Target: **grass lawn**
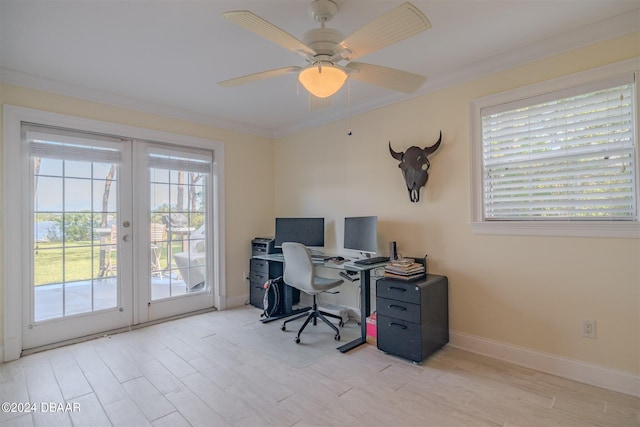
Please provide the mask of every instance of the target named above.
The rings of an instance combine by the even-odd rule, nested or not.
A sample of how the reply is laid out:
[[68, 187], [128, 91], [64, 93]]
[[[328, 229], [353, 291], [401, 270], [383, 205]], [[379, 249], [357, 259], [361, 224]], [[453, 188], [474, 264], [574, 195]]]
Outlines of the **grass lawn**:
[[[69, 242], [63, 247], [61, 242], [40, 242], [36, 244], [34, 258], [34, 282], [35, 286], [47, 284], [67, 282], [97, 278], [100, 272], [100, 251], [104, 250], [104, 259], [108, 258], [109, 245], [100, 246], [98, 242], [83, 241]], [[164, 267], [167, 263], [167, 245], [165, 244], [160, 257], [160, 265]], [[182, 252], [182, 242], [173, 240], [172, 245], [173, 254]], [[113, 265], [117, 265], [117, 252], [114, 247], [111, 252], [111, 261]]]

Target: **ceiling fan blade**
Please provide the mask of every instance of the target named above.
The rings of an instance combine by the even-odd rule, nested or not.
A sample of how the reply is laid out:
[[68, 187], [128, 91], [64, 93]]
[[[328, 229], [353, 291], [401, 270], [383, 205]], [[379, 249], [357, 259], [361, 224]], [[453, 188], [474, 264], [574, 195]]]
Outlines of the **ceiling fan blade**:
[[426, 77], [416, 74], [396, 69], [370, 64], [356, 62], [352, 62], [346, 65], [346, 68], [356, 71], [349, 76], [349, 78], [390, 89], [406, 93], [412, 93], [419, 89], [426, 81]]
[[258, 81], [269, 78], [276, 77], [286, 74], [290, 73], [299, 72], [302, 67], [296, 66], [290, 66], [261, 72], [248, 75], [227, 80], [218, 82], [219, 85], [227, 87], [231, 87], [239, 85]]
[[317, 54], [315, 51], [302, 42], [283, 30], [251, 12], [246, 10], [241, 10], [237, 11], [232, 11], [221, 13], [223, 17], [236, 24], [276, 44], [289, 50], [300, 54], [304, 57], [312, 57]]
[[353, 33], [341, 42], [334, 51], [335, 54], [339, 54], [342, 48], [348, 50], [343, 56], [347, 59], [352, 60], [395, 43], [431, 28], [431, 25], [427, 17], [416, 7], [410, 3], [406, 2], [376, 19]]

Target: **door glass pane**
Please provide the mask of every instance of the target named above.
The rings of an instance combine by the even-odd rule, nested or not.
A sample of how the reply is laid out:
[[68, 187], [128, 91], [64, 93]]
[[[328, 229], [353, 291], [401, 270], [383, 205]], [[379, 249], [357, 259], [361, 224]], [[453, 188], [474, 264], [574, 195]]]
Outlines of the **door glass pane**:
[[[83, 179], [65, 178], [63, 183], [64, 187], [64, 200], [65, 210], [68, 214], [66, 215], [67, 219], [72, 215], [71, 212], [90, 212], [92, 203], [91, 179]], [[90, 226], [85, 232], [90, 233]], [[75, 221], [75, 217], [74, 219], [70, 221]]]
[[196, 292], [208, 291], [207, 270], [207, 250], [205, 226], [207, 212], [204, 198], [208, 177], [206, 172], [194, 172], [177, 165], [172, 169], [169, 162], [164, 162], [162, 166], [150, 167], [149, 173], [150, 181], [150, 223], [151, 295], [153, 300], [165, 299]]
[[[36, 175], [35, 180], [35, 198], [37, 205], [36, 215], [38, 211], [43, 212], [49, 212], [53, 213], [62, 211], [64, 198], [63, 197], [63, 179], [58, 176], [50, 176]], [[56, 224], [61, 225], [61, 221]]]
[[34, 201], [33, 216], [33, 284], [34, 322], [93, 312], [117, 307], [117, 234], [116, 230], [117, 194], [117, 165], [100, 162], [32, 157]]

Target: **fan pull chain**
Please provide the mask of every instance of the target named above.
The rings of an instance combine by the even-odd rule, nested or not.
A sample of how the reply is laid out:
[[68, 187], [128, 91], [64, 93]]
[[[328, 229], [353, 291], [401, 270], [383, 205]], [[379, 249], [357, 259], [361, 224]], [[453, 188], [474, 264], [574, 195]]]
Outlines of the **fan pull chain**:
[[347, 81], [348, 101], [348, 131], [347, 135], [352, 137], [351, 122], [351, 95], [350, 84], [350, 80]]

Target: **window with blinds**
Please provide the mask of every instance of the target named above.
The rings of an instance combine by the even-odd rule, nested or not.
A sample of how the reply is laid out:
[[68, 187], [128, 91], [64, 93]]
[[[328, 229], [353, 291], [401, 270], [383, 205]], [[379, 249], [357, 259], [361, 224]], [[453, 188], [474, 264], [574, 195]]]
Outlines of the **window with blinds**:
[[481, 109], [483, 215], [485, 220], [637, 220], [637, 175], [635, 133], [635, 85], [633, 73], [553, 93]]

